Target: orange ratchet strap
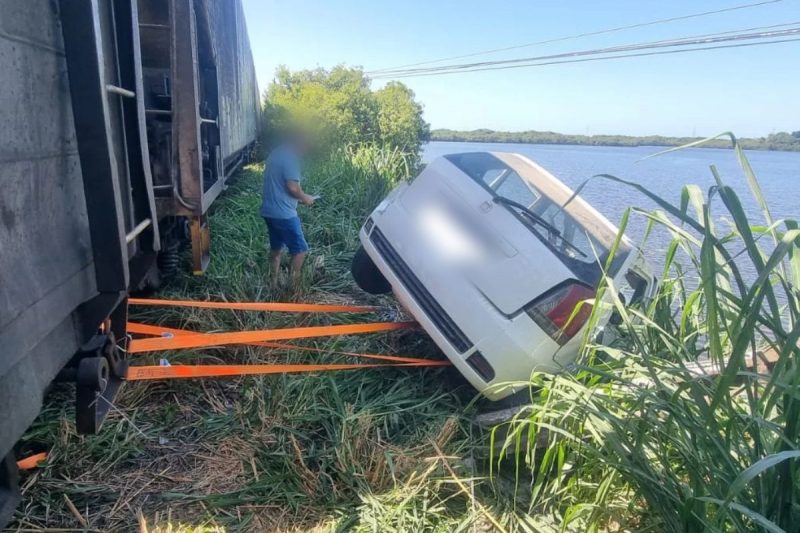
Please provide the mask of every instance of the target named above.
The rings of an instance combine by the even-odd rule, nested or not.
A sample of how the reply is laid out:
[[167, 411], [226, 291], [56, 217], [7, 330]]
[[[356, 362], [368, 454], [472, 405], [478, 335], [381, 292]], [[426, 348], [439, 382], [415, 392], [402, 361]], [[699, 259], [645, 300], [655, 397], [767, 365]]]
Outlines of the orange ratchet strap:
[[[381, 360], [399, 363], [417, 363], [428, 360], [404, 356], [393, 356], [328, 350], [312, 347], [290, 344], [270, 342], [253, 342], [246, 345], [263, 347], [284, 350], [293, 350], [327, 354], [333, 354]], [[197, 334], [189, 330], [129, 322], [127, 325], [127, 332], [132, 333], [161, 337], [167, 337], [180, 335]], [[449, 365], [445, 360], [440, 362]]]
[[252, 311], [299, 312], [354, 313], [365, 313], [379, 311], [380, 307], [324, 304], [313, 304], [270, 302], [245, 302], [241, 303], [202, 301], [168, 300], [129, 298], [128, 304], [142, 306], [162, 306], [179, 307]]
[[[289, 350], [297, 350], [321, 353], [333, 353], [380, 360], [390, 362], [359, 364], [296, 364], [196, 365], [157, 366], [129, 366], [127, 377], [129, 381], [276, 374], [391, 367], [425, 367], [450, 366], [448, 361], [348, 352], [340, 352], [268, 341], [397, 330], [416, 326], [415, 322], [392, 322], [331, 326], [307, 327], [223, 333], [199, 333], [188, 330], [128, 322], [128, 333], [147, 335], [152, 338], [134, 339], [129, 343], [128, 352], [133, 353], [189, 348], [212, 347], [233, 344], [242, 344]], [[379, 309], [374, 307], [279, 303], [236, 303], [130, 299], [129, 303], [137, 305], [156, 305], [262, 311], [307, 312], [371, 312]]]
[[416, 322], [386, 322], [382, 323], [354, 324], [331, 326], [306, 327], [220, 333], [192, 333], [178, 336], [140, 339], [135, 339], [130, 342], [128, 352], [133, 353], [207, 347], [235, 344], [245, 344], [268, 341], [320, 337], [324, 336], [357, 334], [404, 329], [416, 326]]
[[48, 455], [45, 451], [22, 459], [17, 462], [17, 468], [20, 470], [30, 470], [36, 468], [40, 462], [47, 461]]
[[[433, 367], [450, 366], [449, 361], [420, 359], [400, 356], [390, 356], [349, 352], [332, 352], [316, 348], [268, 342], [255, 342], [246, 344], [282, 349], [310, 351], [320, 353], [333, 353], [389, 361], [389, 363], [347, 364], [295, 364], [267, 365], [263, 364], [253, 365], [188, 365], [166, 366], [129, 366], [127, 377], [128, 381], [233, 376], [278, 374], [283, 373], [295, 373], [358, 369], [364, 368], [409, 367]], [[149, 335], [173, 335], [173, 338], [197, 336], [197, 334], [186, 330], [128, 322], [128, 332]]]
[[129, 367], [127, 377], [128, 381], [212, 377], [220, 377], [312, 372], [340, 370], [347, 370], [363, 368], [405, 367], [426, 366], [446, 366], [450, 363], [440, 361], [420, 360], [420, 363], [389, 363], [367, 364], [284, 364], [280, 365], [264, 364], [230, 365], [187, 365], [165, 366], [135, 366]]

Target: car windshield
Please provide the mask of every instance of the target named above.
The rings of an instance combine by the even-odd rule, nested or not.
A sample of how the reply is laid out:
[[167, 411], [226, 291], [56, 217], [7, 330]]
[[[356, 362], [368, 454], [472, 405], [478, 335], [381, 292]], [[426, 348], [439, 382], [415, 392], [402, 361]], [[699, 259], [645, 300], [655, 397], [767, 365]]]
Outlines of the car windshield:
[[[597, 224], [589, 224], [595, 214], [573, 201], [563, 208], [552, 199], [553, 184], [543, 183], [538, 188], [529, 176], [524, 177], [516, 170], [492, 154], [483, 152], [449, 155], [445, 157], [494, 196], [508, 199], [512, 202], [498, 202], [509, 210], [544, 243], [583, 281], [593, 284], [597, 282], [602, 274], [598, 264], [605, 263], [616, 232], [598, 231], [601, 222], [608, 224], [598, 213], [600, 220]], [[627, 256], [627, 247], [623, 246], [617, 254], [612, 269], [612, 276]], [[519, 213], [523, 207], [528, 211], [528, 215]]]

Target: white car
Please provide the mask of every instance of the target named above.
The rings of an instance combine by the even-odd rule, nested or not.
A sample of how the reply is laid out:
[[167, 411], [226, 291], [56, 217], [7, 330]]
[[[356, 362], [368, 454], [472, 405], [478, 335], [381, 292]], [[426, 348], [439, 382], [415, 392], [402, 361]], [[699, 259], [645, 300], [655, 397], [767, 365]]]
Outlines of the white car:
[[[533, 371], [560, 372], [577, 358], [591, 306], [583, 302], [593, 298], [618, 229], [579, 196], [568, 202], [574, 192], [540, 166], [519, 154], [477, 152], [449, 155], [435, 159], [410, 183], [402, 183], [377, 206], [360, 231], [361, 249], [354, 255], [352, 271], [356, 283], [370, 294], [393, 291], [398, 301], [410, 312], [470, 383], [492, 400], [500, 400], [516, 391], [502, 384], [527, 380]], [[627, 285], [634, 299], [643, 298], [654, 290], [655, 282], [638, 252], [624, 236], [609, 269], [618, 286]], [[601, 318], [607, 323], [610, 312]]]

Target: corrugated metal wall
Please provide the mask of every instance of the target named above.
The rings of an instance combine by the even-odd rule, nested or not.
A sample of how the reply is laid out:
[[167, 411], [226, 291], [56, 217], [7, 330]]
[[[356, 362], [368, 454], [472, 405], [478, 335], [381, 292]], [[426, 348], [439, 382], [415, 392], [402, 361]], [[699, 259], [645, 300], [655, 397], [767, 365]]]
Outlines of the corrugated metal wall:
[[225, 1], [213, 0], [203, 0], [210, 17], [211, 28], [217, 59], [217, 66], [219, 85], [222, 153], [225, 158], [243, 149], [255, 139], [258, 131], [260, 101], [254, 65], [245, 18], [240, 0]]

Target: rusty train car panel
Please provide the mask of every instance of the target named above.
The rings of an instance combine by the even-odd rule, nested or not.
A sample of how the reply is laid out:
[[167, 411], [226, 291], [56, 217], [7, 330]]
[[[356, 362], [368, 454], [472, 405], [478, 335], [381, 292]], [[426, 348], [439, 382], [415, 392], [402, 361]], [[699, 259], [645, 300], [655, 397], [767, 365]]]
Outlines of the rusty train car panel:
[[[236, 162], [237, 155], [251, 143], [259, 128], [258, 114], [251, 111], [260, 109], [260, 97], [258, 92], [248, 34], [241, 5], [237, 3], [234, 9], [228, 9], [220, 2], [206, 1], [210, 11], [212, 39], [217, 45], [216, 53], [219, 73], [220, 95], [220, 116], [227, 133], [222, 138], [222, 151], [226, 167]], [[225, 39], [234, 31], [237, 39]]]
[[194, 272], [202, 273], [208, 265], [209, 242], [206, 214], [209, 207], [224, 189], [227, 181], [245, 159], [257, 135], [260, 103], [246, 25], [240, 3], [209, 0], [181, 1], [139, 0], [142, 15], [140, 25], [146, 93], [148, 136], [153, 160], [157, 198], [162, 213], [189, 217], [191, 233]]
[[202, 272], [208, 260], [207, 210], [252, 149], [259, 124], [259, 100], [252, 57], [240, 0], [0, 0], [0, 71], [4, 72], [0, 101], [0, 337], [0, 521], [1, 526], [10, 518], [17, 497], [14, 445], [39, 412], [45, 390], [54, 379], [75, 382], [76, 422], [79, 432], [97, 432], [128, 368], [124, 349], [128, 291], [156, 282], [161, 274], [177, 266], [179, 244], [187, 231], [191, 236], [195, 271]]

